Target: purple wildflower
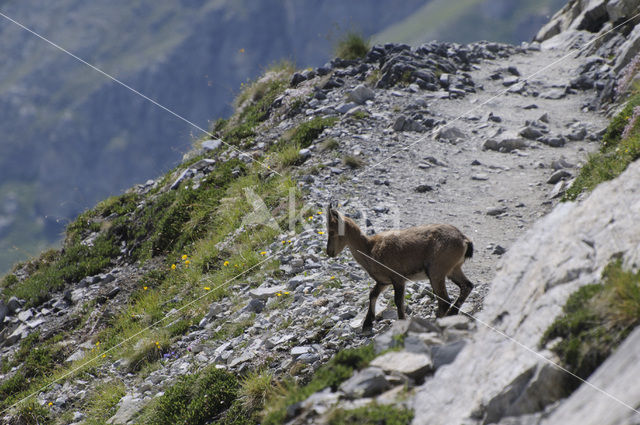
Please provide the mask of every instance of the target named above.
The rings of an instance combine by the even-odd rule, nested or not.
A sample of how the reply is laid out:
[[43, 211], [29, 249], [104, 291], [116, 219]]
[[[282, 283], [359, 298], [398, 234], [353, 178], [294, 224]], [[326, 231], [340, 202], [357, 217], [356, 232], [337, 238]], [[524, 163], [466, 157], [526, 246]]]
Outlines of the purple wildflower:
[[629, 119], [622, 133], [621, 138], [621, 139], [625, 139], [628, 138], [635, 127], [640, 117], [640, 106], [635, 106], [633, 110], [632, 115]]

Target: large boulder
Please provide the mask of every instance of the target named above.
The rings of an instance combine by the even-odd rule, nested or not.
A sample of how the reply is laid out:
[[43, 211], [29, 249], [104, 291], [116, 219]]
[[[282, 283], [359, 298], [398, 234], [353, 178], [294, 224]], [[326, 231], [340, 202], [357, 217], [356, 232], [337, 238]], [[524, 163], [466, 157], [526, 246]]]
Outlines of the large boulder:
[[[540, 410], [565, 395], [561, 392], [551, 393], [545, 382], [559, 382], [563, 375], [553, 373], [548, 360], [557, 361], [550, 352], [538, 353], [541, 336], [561, 312], [567, 298], [581, 286], [599, 282], [604, 268], [615, 258], [622, 257], [624, 267], [631, 268], [640, 266], [640, 229], [635, 220], [640, 214], [640, 193], [637, 186], [640, 176], [640, 160], [630, 166], [618, 179], [600, 185], [581, 203], [562, 203], [526, 233], [505, 255], [500, 263], [482, 312], [477, 315], [482, 325], [451, 364], [443, 366], [418, 389], [414, 402], [415, 415], [414, 424], [488, 423], [499, 422], [502, 417]], [[572, 395], [567, 405], [561, 407], [547, 423], [596, 423], [601, 424], [630, 423], [619, 418], [630, 418], [633, 412], [622, 404], [614, 402], [591, 388], [584, 387]], [[627, 361], [615, 363], [613, 358], [608, 361], [596, 373], [600, 387], [609, 388], [631, 406], [640, 405], [640, 389], [631, 381], [639, 375], [640, 336], [636, 333], [616, 351], [615, 357], [627, 355]], [[590, 401], [596, 404], [601, 414], [595, 415]], [[573, 414], [580, 411], [579, 420], [569, 421]]]

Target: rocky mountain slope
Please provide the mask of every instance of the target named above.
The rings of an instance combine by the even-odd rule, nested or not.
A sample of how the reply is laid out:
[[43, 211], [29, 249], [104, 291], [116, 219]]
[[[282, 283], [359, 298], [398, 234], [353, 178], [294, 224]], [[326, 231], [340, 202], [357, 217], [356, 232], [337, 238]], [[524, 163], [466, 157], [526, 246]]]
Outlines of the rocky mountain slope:
[[[632, 221], [638, 208], [636, 184], [640, 168], [634, 162], [620, 177], [580, 196], [580, 202], [558, 204], [567, 186], [583, 176], [589, 153], [602, 151], [601, 140], [612, 141], [620, 119], [609, 122], [600, 110], [612, 99], [624, 100], [614, 86], [619, 79], [619, 42], [597, 43], [597, 52], [571, 53], [561, 41], [590, 40], [598, 34], [570, 28], [551, 38], [518, 47], [495, 43], [428, 43], [416, 48], [398, 44], [376, 45], [360, 60], [334, 59], [328, 66], [297, 72], [287, 67], [273, 68], [241, 94], [234, 117], [215, 126], [222, 140], [200, 140], [177, 169], [97, 205], [69, 226], [64, 249], [20, 265], [2, 281], [1, 384], [3, 420], [9, 423], [363, 423], [367, 420], [425, 423], [621, 423], [635, 420], [636, 393], [627, 389], [635, 371], [636, 331], [594, 372], [592, 384], [610, 395], [572, 381], [544, 357], [572, 370], [557, 351], [563, 338], [545, 339], [572, 292], [607, 279], [612, 265], [637, 272], [639, 258], [637, 230]], [[469, 314], [435, 320], [435, 302], [427, 282], [408, 282], [406, 298], [409, 320], [397, 321], [390, 291], [379, 298], [373, 335], [360, 332], [371, 281], [347, 252], [333, 260], [325, 256], [324, 206], [332, 198], [368, 232], [429, 222], [449, 222], [473, 239], [477, 253], [463, 268], [476, 287], [462, 310]], [[633, 46], [633, 22], [607, 38]], [[526, 77], [553, 63], [544, 73]]]

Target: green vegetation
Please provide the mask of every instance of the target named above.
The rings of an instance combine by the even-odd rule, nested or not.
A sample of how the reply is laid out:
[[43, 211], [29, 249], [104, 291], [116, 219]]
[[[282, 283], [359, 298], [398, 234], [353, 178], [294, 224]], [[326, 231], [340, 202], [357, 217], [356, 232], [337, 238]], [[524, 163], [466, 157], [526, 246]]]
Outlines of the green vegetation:
[[361, 167], [364, 165], [364, 161], [361, 159], [355, 156], [351, 155], [347, 155], [343, 156], [343, 163], [353, 169], [356, 169]]
[[48, 409], [40, 405], [35, 400], [31, 399], [20, 405], [12, 423], [23, 425], [37, 425], [50, 423], [51, 419], [50, 413]]
[[308, 121], [303, 122], [285, 135], [285, 140], [290, 144], [295, 144], [303, 148], [309, 147], [314, 140], [320, 135], [325, 128], [331, 127], [338, 121], [338, 117], [328, 117], [326, 118], [316, 117]]
[[7, 371], [16, 366], [20, 366], [17, 372], [10, 378], [5, 380], [0, 383], [0, 399], [8, 400], [13, 399], [15, 395], [23, 391], [29, 387], [32, 382], [37, 382], [39, 378], [51, 375], [56, 368], [56, 365], [62, 361], [68, 353], [58, 344], [51, 341], [40, 341], [40, 336], [38, 332], [34, 332], [24, 339], [22, 341], [12, 361], [3, 366]]
[[86, 406], [86, 418], [83, 423], [87, 425], [101, 425], [116, 413], [116, 405], [126, 393], [126, 387], [121, 381], [115, 380], [113, 381], [99, 384], [89, 396]]
[[251, 84], [243, 85], [243, 90], [234, 101], [237, 112], [232, 119], [222, 125], [216, 127], [221, 127], [222, 135], [226, 142], [237, 145], [246, 139], [251, 139], [255, 134], [255, 128], [261, 123], [268, 119], [274, 101], [288, 86], [289, 80], [295, 69], [291, 62], [284, 61], [269, 68], [261, 79]]
[[[557, 318], [545, 333], [541, 342], [542, 346], [556, 338], [562, 338], [552, 349], [561, 359], [564, 366], [579, 377], [586, 379], [601, 364], [640, 321], [640, 274], [623, 270], [621, 261], [617, 261], [608, 265], [602, 276], [602, 283], [584, 286], [570, 296], [563, 310], [563, 315]], [[570, 384], [576, 386], [580, 383], [576, 381]]]
[[354, 31], [349, 31], [340, 38], [336, 44], [334, 50], [335, 55], [340, 58], [350, 60], [365, 57], [370, 48], [370, 42], [360, 34]]
[[275, 396], [280, 387], [276, 383], [273, 374], [266, 370], [259, 372], [251, 372], [242, 380], [239, 392], [239, 400], [243, 407], [246, 411], [255, 412], [260, 410], [265, 406], [267, 401]]
[[337, 390], [338, 386], [352, 375], [354, 371], [366, 367], [371, 360], [375, 357], [375, 352], [372, 344], [357, 348], [345, 350], [338, 352], [329, 362], [318, 369], [311, 379], [309, 383], [304, 386], [300, 387], [294, 384], [290, 384], [284, 388], [281, 395], [270, 402], [265, 411], [266, 414], [262, 425], [280, 424], [285, 422], [287, 407], [297, 402], [304, 400], [312, 394], [325, 388], [331, 387], [333, 391]]
[[213, 365], [195, 374], [183, 376], [172, 386], [167, 389], [164, 395], [146, 407], [142, 413], [143, 420], [139, 423], [146, 423], [152, 425], [167, 425], [184, 424], [197, 425], [210, 423], [217, 418], [232, 405], [238, 394], [239, 384], [236, 378], [228, 372], [218, 369]]
[[340, 145], [338, 141], [334, 138], [330, 137], [321, 142], [319, 148], [321, 152], [333, 150], [337, 149]]
[[388, 405], [379, 405], [374, 403], [370, 405], [365, 406], [352, 410], [346, 410], [338, 409], [331, 413], [329, 421], [329, 425], [346, 425], [350, 424], [369, 425], [406, 425], [410, 424], [413, 418], [413, 413], [409, 410]]
[[[640, 158], [640, 123], [637, 114], [633, 113], [634, 108], [640, 105], [640, 93], [636, 93], [631, 96], [623, 110], [611, 120], [604, 136], [599, 152], [590, 155], [586, 163], [582, 168], [573, 184], [567, 191], [563, 200], [575, 200], [583, 192], [592, 190], [601, 182], [613, 179], [622, 173], [630, 163]], [[625, 132], [627, 125], [631, 128]]]

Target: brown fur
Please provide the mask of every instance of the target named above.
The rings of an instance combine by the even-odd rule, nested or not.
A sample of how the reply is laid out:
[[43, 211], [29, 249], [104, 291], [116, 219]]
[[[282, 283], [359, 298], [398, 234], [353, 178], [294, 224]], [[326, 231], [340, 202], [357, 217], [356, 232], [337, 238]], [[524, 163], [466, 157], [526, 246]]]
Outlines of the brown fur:
[[[349, 248], [356, 261], [366, 270], [376, 283], [370, 294], [369, 311], [363, 323], [363, 330], [371, 329], [375, 315], [375, 305], [378, 296], [389, 284], [394, 286], [394, 298], [398, 311], [398, 317], [404, 320], [404, 290], [406, 280], [428, 277], [438, 301], [437, 317], [458, 314], [460, 308], [474, 286], [462, 272], [461, 267], [464, 261], [473, 254], [473, 243], [455, 227], [447, 224], [422, 225], [401, 230], [385, 231], [370, 237], [364, 234], [353, 220], [344, 216], [330, 206], [328, 212], [327, 227], [328, 233], [327, 254], [331, 257], [337, 256], [345, 247]], [[460, 288], [460, 294], [455, 303], [451, 304], [444, 281], [448, 277]]]

